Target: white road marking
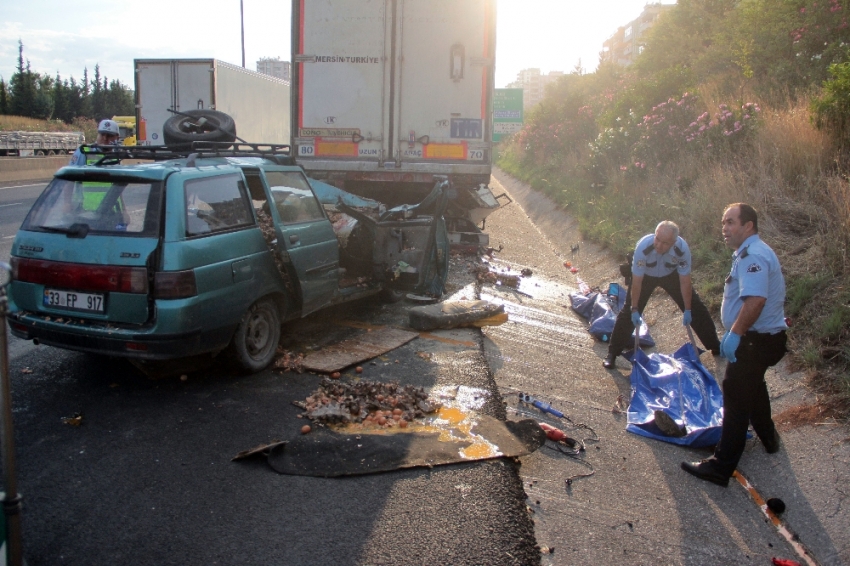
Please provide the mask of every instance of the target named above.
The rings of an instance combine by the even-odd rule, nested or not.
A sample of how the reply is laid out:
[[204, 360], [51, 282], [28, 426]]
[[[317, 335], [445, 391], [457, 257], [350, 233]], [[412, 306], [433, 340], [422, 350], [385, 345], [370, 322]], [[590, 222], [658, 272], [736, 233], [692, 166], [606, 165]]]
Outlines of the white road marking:
[[18, 203], [14, 203], [4, 204], [0, 205], [0, 207], [14, 206], [24, 204], [19, 202]]
[[6, 236], [1, 239], [5, 239], [3, 240], [8, 239], [9, 239], [17, 237], [15, 236], [17, 235], [13, 235], [9, 236]]
[[48, 183], [39, 183], [35, 184], [23, 185], [18, 186], [0, 187], [0, 190], [5, 190], [9, 189], [22, 188], [45, 185]]

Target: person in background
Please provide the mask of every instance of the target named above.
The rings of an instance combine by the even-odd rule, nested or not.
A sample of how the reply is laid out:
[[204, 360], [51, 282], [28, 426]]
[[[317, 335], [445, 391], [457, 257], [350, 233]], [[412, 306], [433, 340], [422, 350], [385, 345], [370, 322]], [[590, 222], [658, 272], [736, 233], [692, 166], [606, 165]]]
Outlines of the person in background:
[[90, 146], [81, 146], [75, 150], [69, 163], [71, 165], [89, 165], [100, 159], [102, 153], [96, 146], [117, 145], [119, 134], [119, 126], [114, 120], [106, 119], [100, 122], [97, 130], [98, 134], [95, 143]]
[[635, 249], [631, 269], [632, 279], [623, 309], [619, 312], [612, 333], [607, 356], [602, 365], [607, 369], [613, 368], [617, 357], [628, 344], [632, 329], [638, 333], [642, 322], [641, 316], [652, 293], [658, 287], [663, 288], [683, 312], [683, 326], [692, 326], [704, 346], [715, 355], [719, 354], [720, 342], [717, 336], [716, 326], [707, 309], [692, 286], [691, 275], [691, 255], [688, 245], [679, 234], [679, 226], [671, 221], [661, 221], [653, 234], [648, 234], [639, 240]]
[[682, 469], [698, 478], [726, 487], [744, 451], [748, 427], [751, 423], [768, 455], [780, 450], [780, 439], [771, 416], [771, 407], [765, 379], [766, 370], [780, 361], [786, 352], [787, 335], [784, 310], [785, 282], [777, 256], [759, 237], [757, 211], [746, 203], [735, 203], [726, 208], [722, 220], [722, 233], [726, 246], [734, 250], [731, 270], [725, 281], [721, 315], [723, 325], [727, 329], [720, 346], [721, 355], [728, 360], [722, 384], [724, 412], [721, 437], [712, 457], [698, 462], [681, 462]]

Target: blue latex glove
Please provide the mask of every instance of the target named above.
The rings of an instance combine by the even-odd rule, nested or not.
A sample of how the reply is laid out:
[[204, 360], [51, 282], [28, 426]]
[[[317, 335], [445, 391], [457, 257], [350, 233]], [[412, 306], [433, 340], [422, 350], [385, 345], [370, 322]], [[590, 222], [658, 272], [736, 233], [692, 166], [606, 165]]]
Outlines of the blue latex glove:
[[721, 356], [725, 357], [731, 362], [736, 362], [735, 352], [740, 344], [741, 336], [733, 332], [727, 332], [724, 336], [723, 340], [721, 343], [720, 348]]
[[633, 311], [631, 314], [631, 319], [635, 327], [640, 327], [641, 323], [642, 322], [640, 313], [637, 311]]
[[692, 317], [691, 310], [685, 310], [683, 313], [683, 317], [682, 322], [683, 326], [690, 326], [692, 321]]

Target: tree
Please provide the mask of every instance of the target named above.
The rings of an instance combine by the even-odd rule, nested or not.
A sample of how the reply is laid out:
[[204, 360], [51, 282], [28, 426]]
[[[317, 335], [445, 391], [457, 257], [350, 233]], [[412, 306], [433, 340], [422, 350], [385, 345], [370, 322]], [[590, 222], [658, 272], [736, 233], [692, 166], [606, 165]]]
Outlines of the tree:
[[8, 93], [7, 86], [4, 80], [0, 77], [0, 114], [9, 114], [9, 108]]
[[35, 88], [32, 74], [29, 67], [29, 63], [25, 64], [23, 54], [23, 43], [19, 38], [19, 51], [17, 71], [12, 77], [10, 81], [10, 95], [11, 93], [10, 113], [15, 115], [26, 116], [31, 116], [35, 92]]

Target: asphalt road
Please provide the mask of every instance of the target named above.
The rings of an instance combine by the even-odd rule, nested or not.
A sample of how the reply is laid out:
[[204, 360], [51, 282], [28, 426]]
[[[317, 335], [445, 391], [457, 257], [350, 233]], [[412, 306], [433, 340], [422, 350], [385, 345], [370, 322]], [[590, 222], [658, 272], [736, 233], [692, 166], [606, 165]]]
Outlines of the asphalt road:
[[[38, 346], [11, 337], [10, 356], [19, 490], [23, 497], [22, 527], [24, 555], [29, 565], [360, 564], [533, 564], [540, 561], [516, 461], [494, 460], [335, 479], [279, 475], [263, 459], [231, 462], [236, 453], [268, 442], [296, 437], [304, 423], [292, 401], [306, 399], [318, 386], [320, 376], [269, 371], [249, 376], [237, 376], [220, 357], [182, 379], [148, 380], [126, 361]], [[504, 419], [504, 408], [483, 357], [480, 331], [466, 329], [435, 332], [367, 363], [361, 377], [349, 372], [343, 379], [361, 378], [452, 390], [461, 385], [477, 388], [487, 400], [480, 412]], [[297, 352], [309, 352], [380, 325], [406, 326], [408, 303], [384, 305], [367, 299], [287, 325], [282, 344]], [[0, 188], [2, 236], [12, 235], [43, 185]], [[473, 299], [472, 275], [460, 268], [452, 270], [450, 288]], [[82, 424], [73, 427], [62, 419], [80, 415]]]
[[[581, 269], [577, 275], [593, 286], [617, 279], [616, 260], [596, 246], [581, 241], [574, 222], [514, 182], [501, 178], [517, 201], [488, 217], [491, 244], [504, 250], [485, 260], [495, 271], [532, 269], [516, 291], [504, 286], [476, 285], [470, 271], [479, 258], [453, 258], [449, 284], [452, 298], [483, 298], [504, 304], [511, 320], [502, 326], [434, 332], [364, 364], [363, 380], [396, 380], [421, 386], [435, 393], [463, 385], [479, 389], [486, 400], [481, 412], [500, 418], [543, 417], [517, 401], [520, 390], [552, 403], [571, 420], [560, 423], [572, 436], [586, 439], [587, 450], [577, 460], [546, 448], [517, 460], [497, 460], [334, 479], [278, 475], [262, 458], [231, 463], [235, 453], [265, 442], [295, 438], [303, 422], [291, 401], [306, 398], [319, 384], [317, 375], [270, 372], [238, 377], [219, 359], [181, 379], [149, 380], [124, 361], [62, 351], [12, 339], [10, 356], [25, 556], [29, 565], [80, 564], [417, 564], [769, 564], [772, 556], [806, 563], [739, 485], [722, 488], [694, 479], [678, 469], [679, 461], [705, 457], [707, 453], [627, 434], [624, 414], [614, 409], [618, 396], [629, 397], [629, 365], [621, 360], [614, 371], [602, 370], [605, 345], [591, 340], [584, 322], [569, 310], [569, 293], [575, 291], [578, 278], [562, 268], [566, 259]], [[783, 451], [767, 456], [756, 440], [749, 443], [739, 469], [764, 497], [781, 497], [789, 505], [782, 522], [820, 565], [850, 565], [850, 516], [845, 511], [850, 452], [846, 429], [809, 426], [783, 431]], [[287, 325], [282, 343], [289, 349], [310, 352], [381, 325], [405, 327], [410, 303], [382, 305], [367, 299]], [[671, 351], [685, 340], [676, 306], [661, 296], [653, 299], [645, 315], [661, 352]], [[775, 413], [809, 401], [801, 377], [782, 368], [767, 374]], [[34, 199], [41, 188], [0, 189], [0, 224], [4, 238], [24, 197]], [[723, 361], [702, 355], [707, 368], [719, 375]], [[64, 424], [62, 418], [82, 414], [80, 427]], [[350, 370], [342, 379], [357, 379]]]
[[46, 186], [47, 182], [29, 182], [0, 183], [0, 261], [8, 261], [13, 240], [23, 220], [35, 201]]

